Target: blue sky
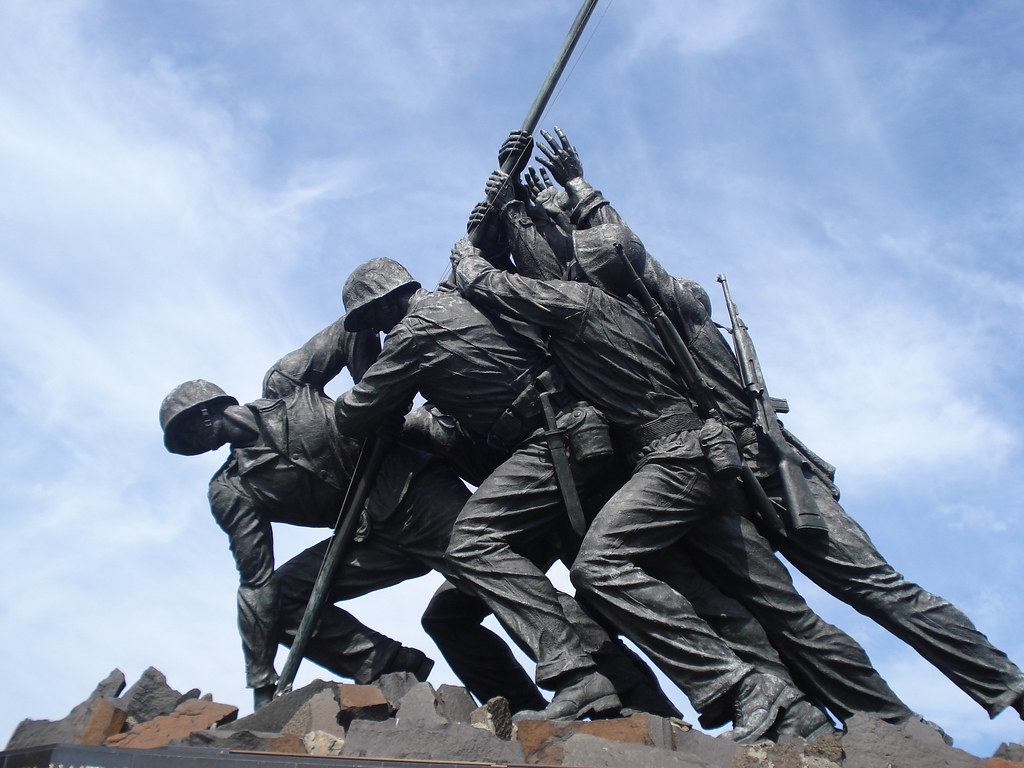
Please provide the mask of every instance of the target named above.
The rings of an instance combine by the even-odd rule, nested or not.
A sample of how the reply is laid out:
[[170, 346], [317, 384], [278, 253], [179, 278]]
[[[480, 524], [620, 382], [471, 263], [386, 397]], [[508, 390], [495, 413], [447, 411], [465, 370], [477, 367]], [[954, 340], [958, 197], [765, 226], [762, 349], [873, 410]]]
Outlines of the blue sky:
[[[235, 571], [224, 537], [208, 513], [204, 486], [224, 455], [187, 459], [164, 452], [156, 417], [162, 395], [183, 379], [207, 377], [244, 400], [256, 398], [264, 369], [341, 314], [340, 285], [355, 264], [382, 254], [401, 260], [425, 285], [437, 283], [506, 133], [520, 123], [576, 9], [576, 2], [162, 2], [9, 0], [0, 7], [0, 360], [3, 400], [0, 646], [8, 695], [0, 703], [0, 738], [23, 717], [60, 718], [115, 666], [134, 678], [152, 663], [182, 690], [197, 686], [248, 709], [234, 610]], [[724, 318], [714, 278], [724, 271], [757, 345], [772, 392], [792, 402], [787, 425], [836, 466], [845, 504], [899, 570], [959, 605], [1011, 658], [1024, 662], [1020, 480], [1024, 207], [1023, 16], [1017, 3], [651, 0], [602, 2], [585, 37], [586, 48], [542, 123], [563, 126], [581, 152], [586, 172], [669, 269], [705, 284]], [[854, 634], [901, 697], [978, 755], [1024, 737], [1024, 725], [1010, 712], [993, 721], [905, 645], [798, 577], [797, 583], [820, 614]], [[364, 622], [433, 653], [416, 620], [437, 580], [427, 577], [353, 604]], [[318, 539], [317, 534], [280, 528], [276, 545], [282, 559]], [[440, 664], [434, 682], [454, 681]], [[322, 674], [306, 664], [300, 681]]]

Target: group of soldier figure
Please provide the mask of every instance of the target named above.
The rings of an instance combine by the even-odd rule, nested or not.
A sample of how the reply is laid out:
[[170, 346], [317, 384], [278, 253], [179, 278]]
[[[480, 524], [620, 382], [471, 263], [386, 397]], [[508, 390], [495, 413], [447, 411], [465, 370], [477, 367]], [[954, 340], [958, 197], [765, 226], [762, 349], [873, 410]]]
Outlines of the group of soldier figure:
[[[858, 711], [898, 724], [914, 714], [885, 683], [856, 641], [815, 614], [795, 589], [780, 555], [816, 584], [904, 640], [994, 716], [1009, 706], [1024, 717], [1024, 674], [953, 605], [907, 580], [888, 564], [859, 525], [839, 506], [832, 468], [785, 431], [786, 451], [795, 453], [816, 520], [809, 528], [795, 525], [779, 468], [779, 450], [763, 429], [733, 350], [711, 316], [709, 297], [697, 283], [670, 275], [583, 174], [578, 153], [559, 129], [537, 144], [541, 173], [525, 167], [534, 148], [530, 135], [515, 131], [498, 154], [512, 172], [494, 171], [469, 224], [472, 236], [454, 244], [451, 275], [435, 291], [425, 291], [399, 263], [384, 257], [358, 266], [344, 284], [345, 315], [270, 368], [260, 399], [243, 406], [208, 381], [187, 381], [167, 395], [160, 412], [167, 449], [191, 456], [230, 444], [230, 455], [209, 484], [213, 516], [228, 535], [240, 576], [238, 615], [248, 675], [258, 708], [272, 697], [277, 679], [273, 660], [279, 643], [292, 643], [329, 542], [322, 542], [275, 569], [271, 522], [333, 527], [364, 438], [391, 440], [305, 656], [337, 674], [363, 683], [400, 669], [426, 678], [433, 661], [364, 625], [334, 603], [437, 570], [447, 579], [428, 604], [421, 623], [453, 670], [481, 702], [504, 696], [519, 718], [574, 719], [640, 711], [678, 715], [645, 662], [621, 642], [626, 637], [685, 694], [708, 728], [730, 723], [736, 741], [821, 734]], [[532, 680], [501, 638], [480, 623], [490, 614], [537, 666]], [[703, 387], [683, 375], [661, 328], [667, 325], [684, 346]], [[786, 523], [773, 527], [751, 499], [751, 483], [764, 490]], [[555, 588], [546, 574], [559, 559], [568, 566], [575, 598]], [[323, 389], [346, 366], [355, 384], [335, 402]], [[409, 411], [416, 394], [427, 404]]]

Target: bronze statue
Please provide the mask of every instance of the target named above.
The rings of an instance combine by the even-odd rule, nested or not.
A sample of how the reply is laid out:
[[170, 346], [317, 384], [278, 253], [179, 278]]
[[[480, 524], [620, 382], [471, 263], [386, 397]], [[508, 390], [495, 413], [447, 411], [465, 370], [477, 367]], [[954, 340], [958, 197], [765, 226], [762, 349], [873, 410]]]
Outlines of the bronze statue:
[[[313, 546], [275, 569], [271, 522], [333, 528], [359, 446], [336, 432], [333, 416], [334, 401], [324, 393], [323, 387], [347, 365], [357, 379], [380, 348], [375, 335], [348, 333], [340, 319], [273, 365], [264, 377], [263, 398], [243, 406], [214, 384], [198, 380], [184, 383], [170, 392], [160, 409], [166, 447], [172, 452], [191, 456], [231, 444], [229, 457], [210, 482], [209, 497], [214, 518], [228, 535], [239, 574], [238, 613], [245, 655], [247, 681], [258, 708], [270, 700], [278, 677], [273, 665], [278, 643], [289, 644], [298, 625], [328, 541]], [[425, 453], [399, 444], [388, 454], [367, 505], [365, 520], [367, 528], [342, 568], [330, 592], [331, 602], [355, 597], [443, 567], [443, 556], [453, 521], [469, 493], [451, 471]], [[407, 647], [362, 625], [343, 609], [331, 605], [322, 615], [318, 632], [306, 651], [308, 657], [337, 674], [365, 683], [391, 671], [410, 671], [424, 680], [434, 663], [419, 650]]]

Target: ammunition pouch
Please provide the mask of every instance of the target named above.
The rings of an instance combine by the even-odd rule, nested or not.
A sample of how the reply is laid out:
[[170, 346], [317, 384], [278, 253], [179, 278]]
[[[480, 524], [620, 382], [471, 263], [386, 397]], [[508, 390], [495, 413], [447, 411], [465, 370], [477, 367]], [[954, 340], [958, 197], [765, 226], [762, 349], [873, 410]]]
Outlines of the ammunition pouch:
[[738, 476], [743, 466], [735, 434], [719, 420], [713, 418], [705, 420], [700, 429], [699, 440], [705, 456], [710, 466], [712, 475], [718, 478], [726, 479]]
[[486, 438], [487, 445], [500, 451], [509, 452], [514, 449], [535, 431], [545, 426], [544, 417], [540, 399], [540, 392], [548, 392], [553, 407], [560, 412], [574, 400], [565, 391], [564, 382], [558, 370], [552, 367], [545, 370], [525, 386], [511, 404], [496, 420]]

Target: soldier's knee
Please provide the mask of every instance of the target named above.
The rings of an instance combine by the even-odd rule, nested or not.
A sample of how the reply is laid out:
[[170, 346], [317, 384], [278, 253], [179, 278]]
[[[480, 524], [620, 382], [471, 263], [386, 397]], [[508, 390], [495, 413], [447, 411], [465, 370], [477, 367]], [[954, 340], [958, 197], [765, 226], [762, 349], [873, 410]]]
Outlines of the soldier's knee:
[[427, 635], [436, 640], [439, 637], [444, 635], [446, 630], [450, 625], [447, 617], [437, 610], [437, 606], [431, 603], [424, 612], [421, 617], [420, 623], [422, 628]]
[[604, 575], [602, 567], [591, 558], [585, 556], [581, 553], [571, 567], [569, 572], [570, 580], [578, 594], [585, 597], [591, 595], [601, 587]]

